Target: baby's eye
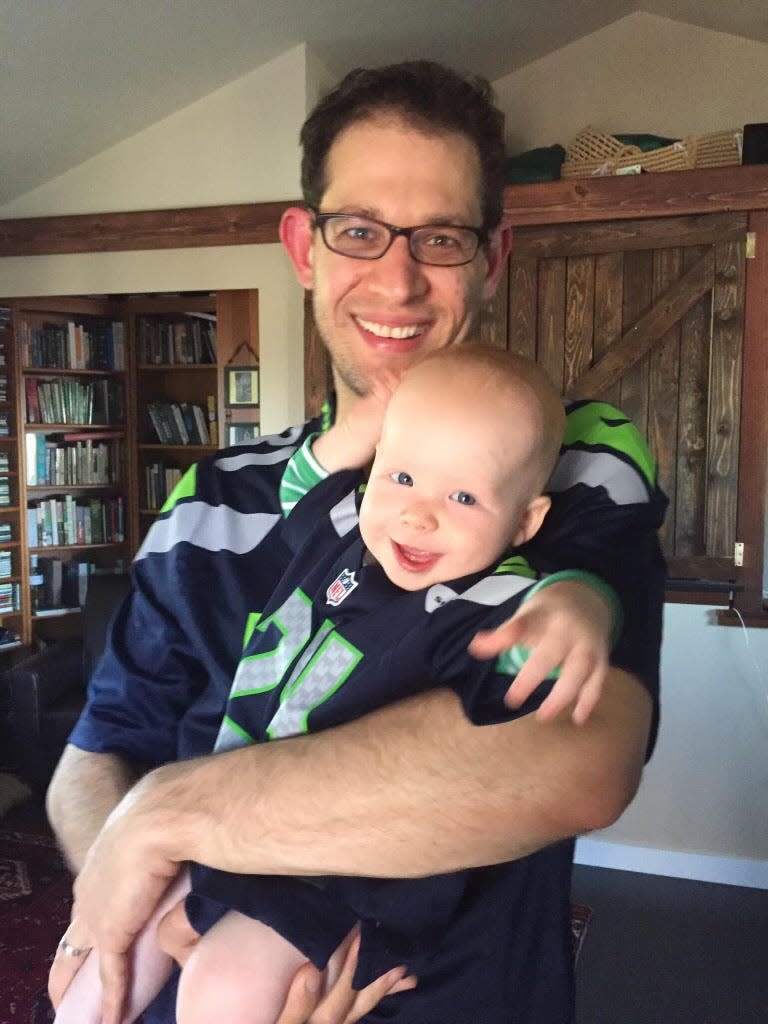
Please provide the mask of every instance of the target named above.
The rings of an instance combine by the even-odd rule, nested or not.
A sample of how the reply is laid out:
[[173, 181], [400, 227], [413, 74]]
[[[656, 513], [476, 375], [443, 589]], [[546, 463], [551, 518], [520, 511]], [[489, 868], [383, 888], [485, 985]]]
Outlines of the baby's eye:
[[390, 474], [390, 477], [394, 482], [404, 486], [413, 486], [413, 479], [407, 472], [401, 471], [397, 471]]
[[474, 505], [476, 501], [475, 497], [468, 492], [462, 491], [458, 491], [453, 493], [448, 497], [452, 500], [464, 505]]

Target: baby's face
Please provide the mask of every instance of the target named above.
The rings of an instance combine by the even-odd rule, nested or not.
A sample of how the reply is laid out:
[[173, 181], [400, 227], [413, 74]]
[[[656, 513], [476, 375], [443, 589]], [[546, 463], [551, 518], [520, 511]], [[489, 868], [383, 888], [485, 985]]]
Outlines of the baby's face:
[[366, 545], [393, 583], [405, 590], [416, 590], [457, 578], [490, 566], [511, 546], [521, 541], [517, 532], [530, 498], [527, 467], [531, 430], [523, 422], [516, 437], [503, 436], [491, 401], [468, 402], [466, 392], [441, 388], [425, 397], [423, 390], [400, 386], [391, 401], [360, 513], [361, 534]]

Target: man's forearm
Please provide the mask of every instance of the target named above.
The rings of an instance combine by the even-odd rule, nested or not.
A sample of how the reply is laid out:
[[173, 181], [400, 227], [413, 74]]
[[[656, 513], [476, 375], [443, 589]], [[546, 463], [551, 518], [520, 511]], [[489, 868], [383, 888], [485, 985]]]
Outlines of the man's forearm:
[[137, 779], [138, 774], [118, 755], [93, 753], [68, 745], [58, 765], [47, 794], [46, 805], [49, 819], [71, 869], [75, 874], [80, 870], [87, 851], [110, 813]]
[[335, 874], [411, 877], [515, 859], [558, 840], [608, 824], [625, 808], [639, 780], [650, 719], [650, 700], [640, 685], [628, 675], [613, 669], [599, 705], [586, 725], [576, 727], [565, 714], [545, 725], [530, 715], [503, 725], [475, 727], [466, 720], [456, 697], [447, 691], [429, 692], [324, 733], [264, 744], [159, 769], [138, 783], [135, 808], [130, 813], [150, 860], [191, 860], [238, 873]]

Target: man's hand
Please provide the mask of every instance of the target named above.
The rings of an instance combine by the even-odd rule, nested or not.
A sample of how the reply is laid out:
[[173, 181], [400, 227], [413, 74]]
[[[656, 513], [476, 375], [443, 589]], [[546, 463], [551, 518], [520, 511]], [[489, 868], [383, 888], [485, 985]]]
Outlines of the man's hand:
[[374, 1008], [385, 996], [415, 988], [418, 979], [408, 974], [404, 967], [394, 968], [362, 990], [356, 992], [351, 986], [357, 962], [360, 942], [359, 933], [356, 928], [345, 941], [347, 947], [339, 977], [326, 992], [324, 975], [310, 963], [305, 964], [296, 974], [289, 990], [284, 1008], [276, 1024], [355, 1024]]
[[75, 881], [71, 929], [78, 922], [77, 938], [82, 938], [81, 931], [98, 950], [103, 997], [103, 1024], [119, 1024], [131, 981], [131, 949], [139, 933], [152, 916], [170, 883], [179, 871], [179, 864], [157, 854], [146, 840], [141, 820], [135, 820], [136, 791], [132, 790], [115, 808], [89, 850], [82, 869]]
[[509, 689], [505, 701], [511, 708], [519, 707], [553, 669], [559, 667], [559, 679], [536, 713], [539, 721], [549, 721], [573, 703], [572, 719], [576, 724], [584, 724], [599, 700], [607, 671], [612, 627], [612, 610], [607, 600], [595, 589], [587, 584], [570, 580], [555, 583], [537, 592], [521, 606], [512, 618], [495, 629], [478, 633], [469, 645], [470, 654], [484, 659], [496, 656], [518, 644], [525, 645], [531, 653]]

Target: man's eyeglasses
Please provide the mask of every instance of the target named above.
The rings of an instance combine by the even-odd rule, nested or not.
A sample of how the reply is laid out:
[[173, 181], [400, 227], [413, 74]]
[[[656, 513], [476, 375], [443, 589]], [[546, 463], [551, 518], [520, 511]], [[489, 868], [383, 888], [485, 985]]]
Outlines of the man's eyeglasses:
[[372, 218], [340, 213], [314, 213], [314, 222], [321, 232], [324, 243], [331, 252], [357, 259], [374, 260], [381, 258], [390, 248], [396, 237], [402, 236], [407, 239], [411, 256], [419, 263], [440, 266], [457, 266], [467, 264], [473, 260], [481, 243], [485, 241], [486, 235], [484, 229], [447, 224], [398, 227]]

